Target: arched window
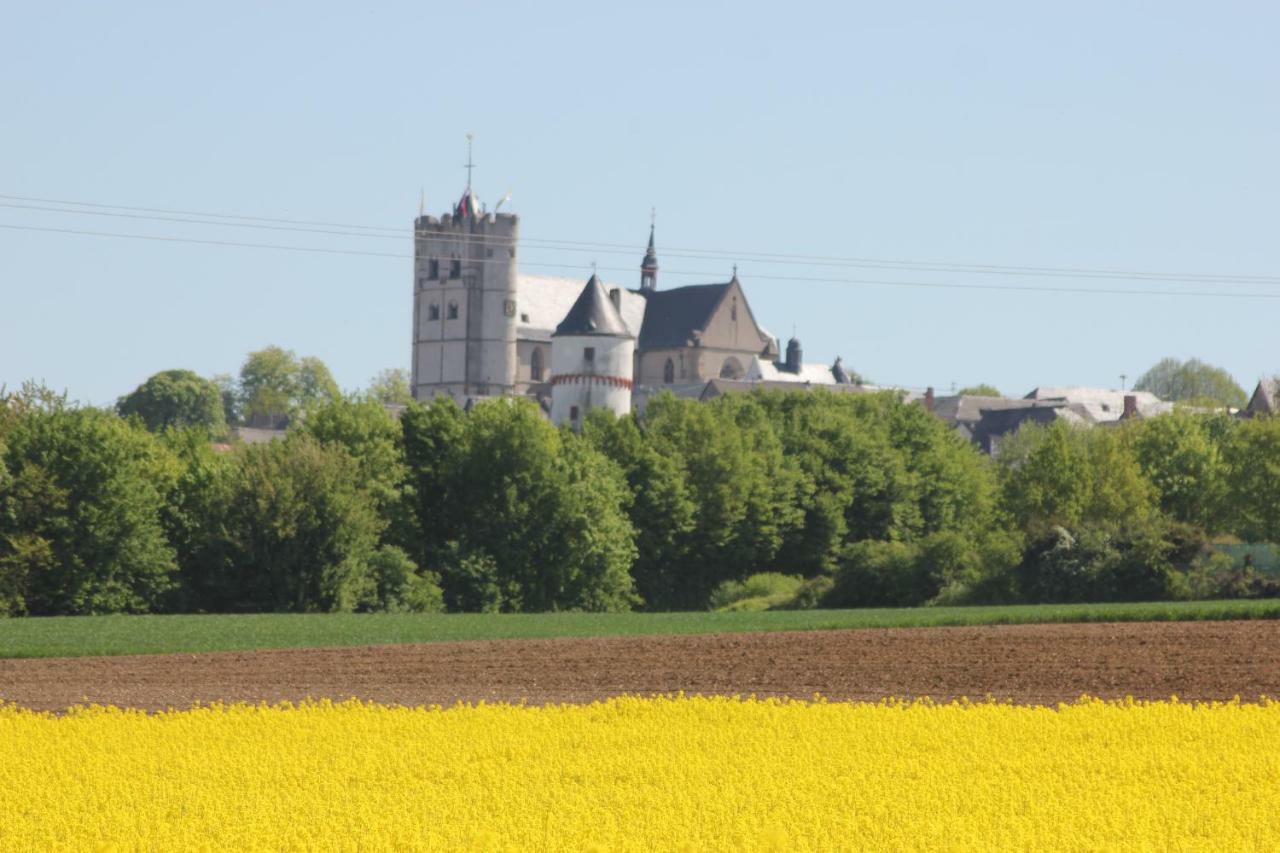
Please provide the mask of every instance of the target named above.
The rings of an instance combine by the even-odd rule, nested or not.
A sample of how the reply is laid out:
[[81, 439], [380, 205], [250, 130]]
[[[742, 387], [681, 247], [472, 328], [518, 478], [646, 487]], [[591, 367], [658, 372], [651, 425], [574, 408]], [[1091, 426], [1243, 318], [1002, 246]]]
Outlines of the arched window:
[[674, 382], [675, 374], [674, 364], [672, 360], [668, 358], [665, 363], [663, 374], [663, 383], [670, 384]]
[[736, 358], [731, 356], [725, 360], [720, 371], [720, 378], [731, 379], [741, 379], [745, 372], [740, 362]]
[[439, 307], [436, 303], [429, 304], [428, 312], [430, 320], [438, 320], [440, 315]]
[[532, 353], [530, 363], [530, 373], [532, 381], [539, 382], [543, 381], [543, 358], [541, 348], [535, 348]]
[[453, 320], [458, 318], [458, 306], [456, 302], [449, 302], [448, 308], [447, 319]]

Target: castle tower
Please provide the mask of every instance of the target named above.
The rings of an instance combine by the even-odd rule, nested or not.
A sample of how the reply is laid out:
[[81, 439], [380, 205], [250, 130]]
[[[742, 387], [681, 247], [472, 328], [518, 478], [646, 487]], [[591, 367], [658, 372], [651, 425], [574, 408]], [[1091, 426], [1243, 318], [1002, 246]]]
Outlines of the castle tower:
[[514, 393], [516, 375], [516, 307], [518, 216], [483, 212], [469, 184], [451, 213], [437, 217], [421, 215], [415, 220], [412, 391], [416, 400], [425, 401], [446, 393], [461, 402], [473, 397]]
[[654, 239], [654, 223], [651, 221], [651, 230], [646, 253], [642, 261], [641, 272], [641, 284], [640, 288], [642, 292], [651, 292], [656, 290], [656, 279], [659, 267], [656, 255]]
[[551, 350], [552, 420], [557, 425], [568, 422], [576, 428], [590, 409], [604, 407], [619, 415], [630, 413], [633, 382], [635, 339], [622, 320], [616, 299], [620, 299], [620, 292], [607, 293], [597, 276], [593, 274], [569, 312], [553, 333]]

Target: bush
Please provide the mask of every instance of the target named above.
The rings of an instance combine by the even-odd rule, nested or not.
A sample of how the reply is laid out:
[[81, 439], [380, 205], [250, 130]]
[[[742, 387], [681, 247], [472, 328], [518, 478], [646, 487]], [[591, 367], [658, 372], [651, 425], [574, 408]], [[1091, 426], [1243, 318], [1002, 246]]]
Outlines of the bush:
[[792, 601], [804, 582], [802, 578], [774, 572], [753, 574], [741, 581], [724, 581], [712, 591], [709, 606], [714, 610], [764, 610], [784, 606]]
[[370, 560], [370, 564], [377, 588], [377, 609], [388, 612], [438, 613], [444, 611], [444, 603], [438, 575], [430, 572], [419, 574], [416, 567], [402, 549], [392, 546], [384, 546], [376, 551]]

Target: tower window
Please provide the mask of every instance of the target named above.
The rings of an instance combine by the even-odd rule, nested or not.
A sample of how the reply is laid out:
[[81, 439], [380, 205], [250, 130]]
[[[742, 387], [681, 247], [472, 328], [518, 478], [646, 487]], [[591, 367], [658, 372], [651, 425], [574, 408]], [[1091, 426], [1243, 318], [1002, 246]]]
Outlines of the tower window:
[[595, 347], [586, 347], [584, 350], [584, 362], [589, 365], [593, 365], [595, 357]]
[[571, 406], [570, 411], [570, 420], [576, 422], [579, 418], [579, 406]]
[[674, 382], [675, 374], [674, 363], [669, 357], [664, 364], [663, 379], [664, 383], [671, 384]]
[[458, 306], [456, 302], [449, 302], [448, 308], [447, 319], [453, 320], [458, 318]]
[[431, 280], [435, 280], [439, 278], [439, 259], [430, 259], [428, 265], [428, 278]]
[[736, 298], [731, 305], [731, 320], [735, 322], [738, 318]]
[[452, 280], [461, 277], [461, 263], [460, 259], [453, 259], [450, 263], [450, 269], [449, 276]]
[[429, 305], [428, 314], [430, 320], [439, 320], [440, 312], [438, 304], [433, 303]]
[[534, 349], [531, 356], [530, 365], [530, 373], [532, 381], [539, 382], [543, 380], [543, 358], [541, 349]]

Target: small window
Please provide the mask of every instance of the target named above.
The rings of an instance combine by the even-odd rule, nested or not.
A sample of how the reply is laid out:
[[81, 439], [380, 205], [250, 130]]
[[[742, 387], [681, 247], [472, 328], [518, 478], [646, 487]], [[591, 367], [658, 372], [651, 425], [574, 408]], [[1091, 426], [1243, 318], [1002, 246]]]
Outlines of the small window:
[[426, 286], [429, 280], [427, 277], [420, 277], [418, 281], [419, 289], [425, 289]]
[[452, 280], [461, 277], [461, 263], [460, 259], [453, 259], [450, 263], [450, 269], [449, 276]]
[[738, 320], [736, 298], [731, 305], [731, 320], [734, 321]]
[[539, 382], [543, 381], [543, 358], [541, 349], [534, 349], [531, 356], [530, 365], [530, 373], [532, 381]]
[[428, 313], [430, 320], [439, 320], [440, 316], [440, 313], [438, 304], [433, 303], [429, 305]]
[[594, 347], [586, 347], [584, 350], [584, 361], [588, 364], [594, 364], [595, 352]]
[[428, 278], [431, 280], [435, 280], [439, 278], [439, 259], [431, 259], [428, 264]]
[[570, 420], [576, 422], [579, 418], [579, 406], [571, 406], [570, 411]]
[[526, 323], [530, 322], [529, 319], [529, 315], [526, 313], [521, 313], [520, 318], [522, 323]]
[[665, 363], [663, 374], [663, 383], [670, 384], [674, 382], [675, 374], [674, 364], [671, 359], [667, 359]]
[[447, 311], [447, 319], [453, 320], [458, 318], [458, 306], [456, 302], [450, 302]]

